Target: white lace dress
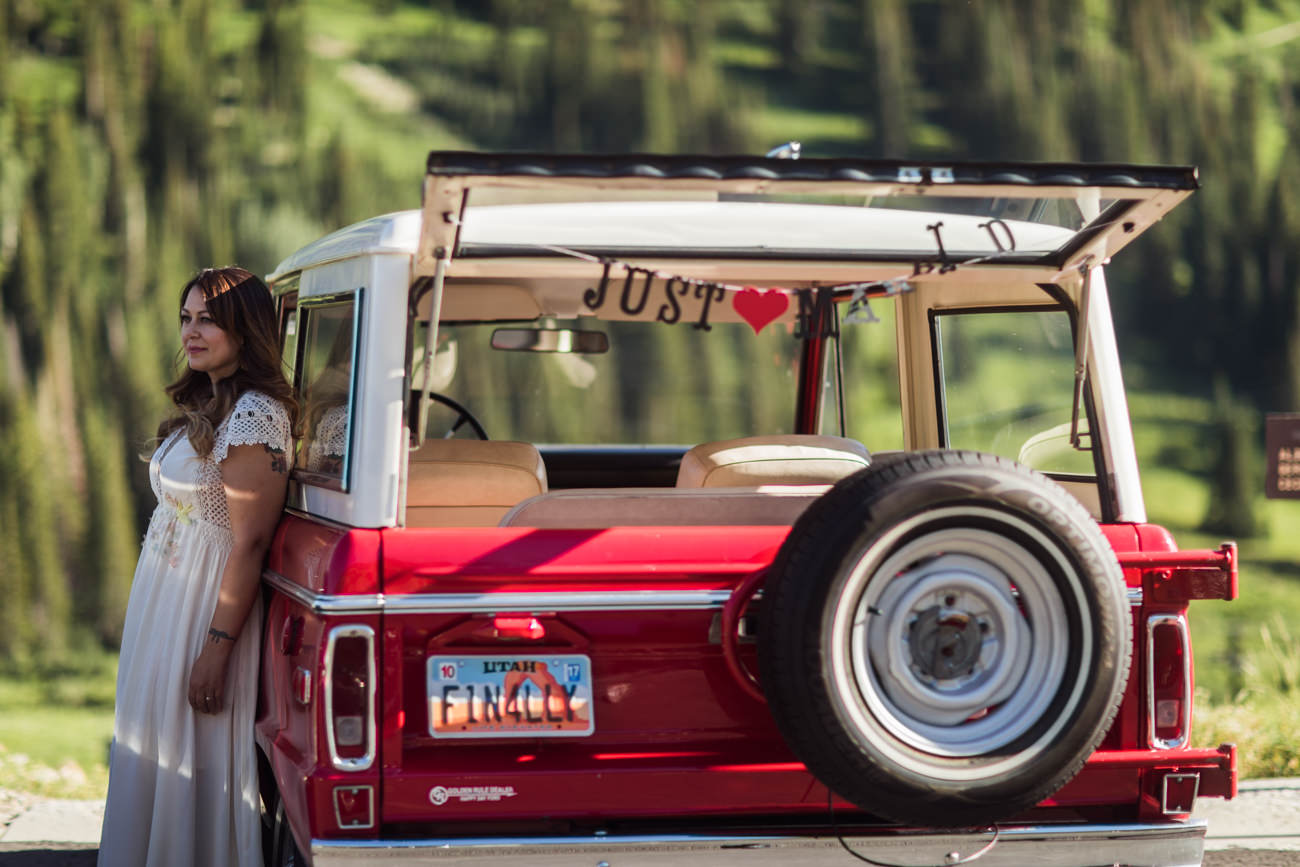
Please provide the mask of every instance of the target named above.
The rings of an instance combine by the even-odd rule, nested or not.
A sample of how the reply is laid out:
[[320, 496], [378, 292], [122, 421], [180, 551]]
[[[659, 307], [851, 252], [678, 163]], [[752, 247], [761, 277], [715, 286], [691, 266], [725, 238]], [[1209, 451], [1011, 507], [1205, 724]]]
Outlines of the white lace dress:
[[173, 432], [156, 450], [150, 462], [151, 485], [158, 501], [143, 543], [129, 598], [120, 657], [109, 787], [98, 861], [100, 865], [175, 867], [197, 865], [261, 867], [258, 795], [253, 735], [262, 609], [255, 603], [230, 655], [223, 710], [215, 715], [196, 713], [187, 702], [189, 672], [205, 641], [233, 540], [220, 467], [230, 446], [261, 443], [290, 455], [289, 419], [282, 405], [260, 392], [246, 392], [217, 430], [211, 456], [199, 459], [182, 431]]

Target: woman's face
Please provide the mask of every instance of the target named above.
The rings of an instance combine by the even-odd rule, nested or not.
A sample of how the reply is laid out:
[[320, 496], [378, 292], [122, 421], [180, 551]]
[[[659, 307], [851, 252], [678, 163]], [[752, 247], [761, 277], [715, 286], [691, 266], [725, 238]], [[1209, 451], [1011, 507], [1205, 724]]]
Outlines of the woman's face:
[[188, 293], [180, 313], [180, 331], [182, 343], [191, 369], [207, 373], [213, 383], [235, 372], [238, 368], [239, 345], [235, 337], [220, 327], [209, 315], [201, 290], [195, 286]]

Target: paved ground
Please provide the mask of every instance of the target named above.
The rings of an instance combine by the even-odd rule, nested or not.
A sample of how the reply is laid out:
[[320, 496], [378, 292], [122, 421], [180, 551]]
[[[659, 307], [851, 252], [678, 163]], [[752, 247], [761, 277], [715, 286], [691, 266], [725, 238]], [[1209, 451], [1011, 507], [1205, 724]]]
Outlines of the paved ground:
[[1208, 820], [1207, 846], [1208, 850], [1263, 849], [1280, 850], [1294, 853], [1293, 861], [1283, 862], [1300, 864], [1300, 777], [1277, 780], [1248, 780], [1240, 783], [1238, 797], [1230, 801], [1215, 799], [1200, 799], [1194, 816]]
[[[1206, 867], [1300, 867], [1300, 779], [1252, 780], [1241, 783], [1239, 797], [1229, 802], [1213, 799], [1200, 800], [1195, 816], [1208, 820]], [[94, 864], [104, 808], [101, 802], [40, 799], [0, 790], [0, 867], [89, 867]]]
[[[14, 848], [20, 844], [8, 844], [0, 842], [0, 867], [94, 867], [96, 860], [96, 850], [92, 844], [44, 844], [39, 848]], [[1244, 849], [1208, 852], [1203, 863], [1204, 867], [1297, 867], [1300, 863], [1300, 853]]]
[[6, 824], [0, 828], [0, 842], [7, 844], [53, 841], [64, 843], [97, 843], [100, 837], [104, 804], [99, 801], [61, 800], [53, 799], [28, 799], [25, 803], [20, 802], [21, 811], [10, 818], [6, 816]]

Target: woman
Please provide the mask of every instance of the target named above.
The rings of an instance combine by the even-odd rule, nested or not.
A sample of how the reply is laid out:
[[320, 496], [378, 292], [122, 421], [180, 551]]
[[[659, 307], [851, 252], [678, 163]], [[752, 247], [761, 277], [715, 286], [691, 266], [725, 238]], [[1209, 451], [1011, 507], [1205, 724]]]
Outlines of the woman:
[[158, 501], [146, 535], [130, 593], [119, 666], [109, 788], [99, 858], [99, 865], [261, 865], [258, 794], [253, 739], [261, 613], [256, 604], [263, 561], [284, 502], [296, 406], [281, 367], [273, 302], [265, 284], [246, 270], [234, 267], [202, 271], [181, 292], [180, 336], [188, 366], [167, 391], [177, 410], [158, 427], [158, 445], [150, 461], [151, 484]]

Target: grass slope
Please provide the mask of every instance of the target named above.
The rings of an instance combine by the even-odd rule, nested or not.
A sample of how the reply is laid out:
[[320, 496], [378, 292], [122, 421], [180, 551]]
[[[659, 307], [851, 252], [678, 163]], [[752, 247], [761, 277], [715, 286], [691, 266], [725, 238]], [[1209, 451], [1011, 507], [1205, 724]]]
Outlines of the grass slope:
[[43, 672], [24, 678], [0, 677], [0, 769], [0, 787], [58, 798], [103, 798], [107, 784], [107, 756], [113, 728], [113, 698], [117, 656], [102, 652], [83, 657], [78, 664], [55, 672]]
[[[1189, 612], [1197, 685], [1192, 744], [1211, 747], [1227, 741], [1238, 744], [1241, 775], [1248, 777], [1288, 776], [1300, 773], [1300, 626], [1300, 542], [1300, 502], [1263, 499], [1263, 470], [1260, 466], [1255, 505], [1262, 530], [1259, 536], [1239, 539], [1239, 598], [1233, 602], [1197, 601]], [[1214, 442], [1203, 421], [1212, 415], [1210, 402], [1175, 395], [1130, 393], [1149, 520], [1169, 528], [1183, 548], [1215, 548], [1223, 539], [1198, 530], [1209, 506], [1209, 490], [1203, 476]]]

